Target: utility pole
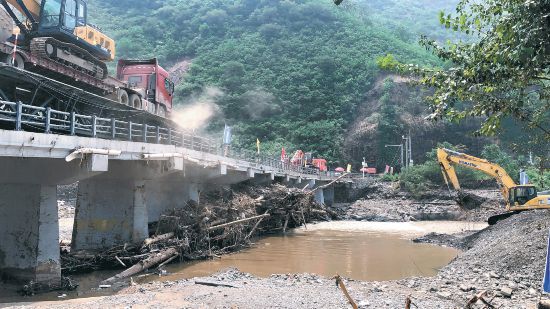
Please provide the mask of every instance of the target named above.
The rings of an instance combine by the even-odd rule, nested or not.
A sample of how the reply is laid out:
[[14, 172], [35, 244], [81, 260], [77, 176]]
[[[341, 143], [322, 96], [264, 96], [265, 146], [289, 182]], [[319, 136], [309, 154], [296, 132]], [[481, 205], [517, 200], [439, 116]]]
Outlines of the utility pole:
[[409, 151], [408, 158], [409, 158], [408, 165], [409, 167], [414, 165], [412, 154], [412, 140], [411, 131], [409, 130], [408, 140], [409, 144], [408, 151]]
[[409, 152], [408, 150], [409, 146], [408, 139], [406, 136], [402, 135], [402, 141], [404, 144], [405, 159], [405, 163], [404, 163], [403, 167], [406, 168], [408, 167], [409, 159], [408, 154], [409, 156]]
[[412, 140], [410, 130], [409, 131], [408, 136], [402, 136], [405, 146], [405, 158], [406, 160], [405, 167], [409, 167], [413, 165], [412, 152]]

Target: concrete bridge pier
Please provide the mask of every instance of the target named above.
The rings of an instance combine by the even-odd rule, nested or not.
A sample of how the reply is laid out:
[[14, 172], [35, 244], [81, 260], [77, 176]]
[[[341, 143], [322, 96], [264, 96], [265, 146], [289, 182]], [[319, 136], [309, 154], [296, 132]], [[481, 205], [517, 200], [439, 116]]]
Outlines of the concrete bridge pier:
[[104, 179], [100, 178], [81, 181], [79, 184], [72, 243], [72, 250], [91, 250], [109, 247], [118, 244], [142, 240], [148, 237], [147, 222], [147, 204], [145, 192], [146, 182], [142, 180], [136, 180], [128, 179], [122, 180]]
[[59, 245], [59, 227], [57, 209], [56, 185], [24, 184], [1, 184], [0, 189], [0, 232], [2, 236], [0, 243], [0, 274], [4, 277], [25, 283], [31, 281], [48, 285], [56, 285], [60, 283], [61, 274]]
[[323, 189], [324, 201], [325, 205], [331, 207], [329, 206], [333, 206], [335, 198], [335, 189], [334, 184]]
[[[314, 193], [314, 201], [320, 204], [324, 204], [325, 203], [324, 190], [322, 189], [317, 189]], [[308, 181], [308, 185], [307, 190], [310, 191], [316, 189], [317, 187], [323, 185], [318, 181], [315, 180], [315, 179], [311, 179]]]
[[[79, 182], [77, 201], [73, 231], [72, 250], [96, 250], [110, 247], [121, 244], [141, 242], [148, 237], [149, 208], [148, 204], [157, 196], [151, 193], [156, 179], [179, 170], [180, 168], [173, 169], [174, 165], [167, 161], [153, 161], [149, 162], [141, 161], [114, 161], [109, 164], [109, 171], [98, 176]], [[178, 191], [172, 190], [171, 194]]]
[[191, 201], [199, 202], [202, 185], [198, 183], [194, 183], [189, 180], [183, 178], [175, 179], [172, 177], [168, 177], [168, 179], [161, 179], [149, 181], [146, 188], [148, 217], [148, 223], [150, 223], [158, 221], [163, 213], [172, 209], [181, 209], [185, 208], [188, 202]]
[[59, 286], [61, 282], [61, 273], [59, 243], [59, 228], [57, 198], [57, 184], [67, 184], [98, 175], [103, 170], [103, 164], [98, 164], [99, 161], [88, 158], [67, 163], [64, 159], [35, 159], [29, 160], [16, 157], [7, 157], [0, 161], [0, 216], [0, 234], [3, 238], [0, 242], [0, 277], [23, 283], [31, 281], [48, 286]]

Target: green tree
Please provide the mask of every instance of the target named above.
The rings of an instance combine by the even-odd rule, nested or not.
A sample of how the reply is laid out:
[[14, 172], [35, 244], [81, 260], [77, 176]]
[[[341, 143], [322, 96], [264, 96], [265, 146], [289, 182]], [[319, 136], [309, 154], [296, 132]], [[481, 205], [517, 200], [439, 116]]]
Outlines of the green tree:
[[469, 36], [467, 40], [443, 44], [423, 36], [421, 43], [438, 57], [447, 62], [447, 67], [441, 68], [398, 64], [390, 58], [382, 59], [378, 62], [388, 68], [395, 67], [405, 72], [410, 72], [418, 77], [418, 83], [434, 89], [433, 95], [429, 97], [433, 119], [446, 118], [453, 120], [459, 120], [469, 117], [481, 117], [485, 119], [478, 132], [482, 134], [496, 134], [500, 128], [503, 120], [510, 116], [518, 119], [538, 133], [539, 141], [547, 144], [550, 139], [550, 66], [550, 46], [547, 41], [550, 36], [550, 5], [550, 1], [486, 0], [481, 2], [472, 0], [461, 0], [456, 9], [456, 14], [440, 13], [440, 21], [445, 27]]

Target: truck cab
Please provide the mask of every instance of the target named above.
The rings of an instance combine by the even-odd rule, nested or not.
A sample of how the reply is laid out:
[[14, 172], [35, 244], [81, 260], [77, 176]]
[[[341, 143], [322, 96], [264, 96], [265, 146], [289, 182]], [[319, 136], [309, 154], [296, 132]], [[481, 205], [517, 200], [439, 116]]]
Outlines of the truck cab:
[[117, 68], [117, 79], [126, 82], [129, 88], [137, 92], [145, 101], [141, 107], [151, 113], [164, 117], [168, 117], [172, 110], [173, 96], [175, 88], [174, 84], [170, 78], [169, 73], [158, 64], [158, 60], [156, 58], [148, 60], [119, 60]]

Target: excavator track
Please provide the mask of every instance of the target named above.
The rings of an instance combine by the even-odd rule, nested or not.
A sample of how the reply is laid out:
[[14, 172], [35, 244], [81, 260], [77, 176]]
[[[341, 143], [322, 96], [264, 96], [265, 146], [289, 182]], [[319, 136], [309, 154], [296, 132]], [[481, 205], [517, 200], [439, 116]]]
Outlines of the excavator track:
[[490, 225], [494, 225], [500, 221], [508, 218], [519, 213], [519, 211], [510, 211], [512, 212], [508, 212], [492, 216], [488, 218], [488, 224]]
[[73, 44], [62, 42], [50, 37], [39, 37], [31, 40], [30, 46], [31, 54], [36, 57], [47, 58], [85, 73], [91, 76], [102, 80], [107, 78], [108, 72], [107, 65], [95, 57], [85, 50]]

